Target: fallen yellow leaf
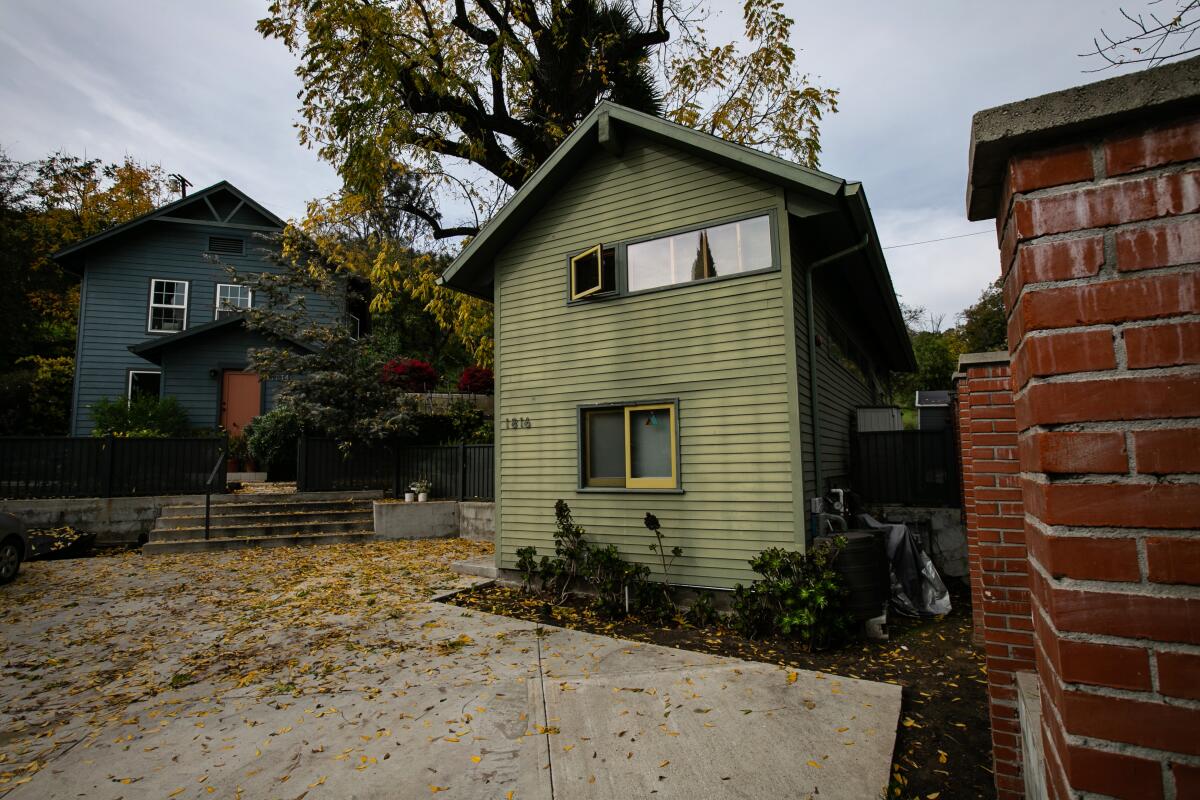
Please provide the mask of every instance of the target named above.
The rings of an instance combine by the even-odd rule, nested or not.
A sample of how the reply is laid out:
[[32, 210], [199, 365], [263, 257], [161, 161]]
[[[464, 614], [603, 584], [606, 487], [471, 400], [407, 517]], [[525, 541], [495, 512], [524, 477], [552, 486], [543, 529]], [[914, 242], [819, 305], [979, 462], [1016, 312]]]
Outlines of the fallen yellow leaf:
[[813, 760], [808, 760], [807, 763], [810, 766], [818, 769], [822, 768], [820, 764]]
[[474, 763], [480, 763], [482, 758], [478, 755], [473, 755], [470, 760]]
[[787, 677], [787, 681], [789, 684], [797, 682], [798, 677], [798, 672], [789, 672]]

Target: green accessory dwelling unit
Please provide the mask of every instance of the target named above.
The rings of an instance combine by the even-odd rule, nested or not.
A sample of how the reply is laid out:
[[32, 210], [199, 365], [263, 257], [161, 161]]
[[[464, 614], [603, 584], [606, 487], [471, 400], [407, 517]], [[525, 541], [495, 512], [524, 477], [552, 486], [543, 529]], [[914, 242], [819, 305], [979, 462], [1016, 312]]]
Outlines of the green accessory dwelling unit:
[[685, 550], [671, 571], [682, 583], [722, 589], [754, 578], [746, 561], [768, 546], [803, 549], [809, 502], [819, 489], [848, 484], [854, 408], [880, 403], [885, 374], [914, 369], [914, 359], [862, 186], [605, 101], [595, 108], [445, 271], [442, 283], [494, 303], [496, 359], [497, 564], [512, 570], [518, 548], [531, 545], [551, 554], [555, 500], [566, 499], [594, 542], [617, 544], [624, 557], [656, 567], [641, 520], [648, 511], [660, 517], [670, 543]]

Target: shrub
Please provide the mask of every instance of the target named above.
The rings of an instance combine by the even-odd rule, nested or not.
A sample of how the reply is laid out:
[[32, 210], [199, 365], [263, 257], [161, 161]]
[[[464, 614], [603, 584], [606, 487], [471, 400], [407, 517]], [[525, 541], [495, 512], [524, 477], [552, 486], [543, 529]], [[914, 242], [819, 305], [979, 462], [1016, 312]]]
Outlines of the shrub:
[[300, 420], [293, 410], [281, 405], [256, 418], [245, 428], [244, 435], [249, 455], [264, 469], [273, 474], [288, 474], [295, 469], [298, 444], [302, 431]]
[[666, 585], [650, 580], [650, 569], [644, 565], [624, 561], [614, 544], [601, 547], [587, 543], [585, 529], [574, 522], [569, 505], [560, 499], [556, 504], [555, 557], [542, 556], [539, 561], [536, 547], [524, 547], [517, 551], [517, 569], [522, 573], [522, 589], [528, 593], [540, 592], [553, 594], [556, 603], [563, 603], [576, 580], [581, 580], [595, 590], [593, 605], [601, 615], [610, 618], [621, 618], [630, 610], [651, 622], [665, 623], [675, 617], [675, 607]]
[[187, 413], [174, 397], [142, 397], [135, 400], [101, 398], [92, 405], [91, 414], [94, 423], [93, 436], [111, 435], [130, 438], [179, 437], [189, 434], [189, 425]]
[[428, 363], [419, 359], [407, 358], [391, 359], [384, 365], [382, 379], [384, 383], [394, 385], [406, 391], [429, 391], [435, 389], [439, 380], [438, 372]]
[[849, 629], [849, 616], [844, 607], [845, 587], [842, 577], [833, 567], [833, 562], [846, 539], [836, 536], [833, 542], [819, 540], [807, 554], [771, 547], [749, 561], [750, 567], [764, 578], [748, 587], [739, 584], [735, 587], [732, 599], [733, 627], [745, 636], [753, 638], [777, 633], [798, 640], [812, 650], [829, 646]]
[[687, 621], [695, 627], [700, 628], [712, 627], [719, 623], [721, 618], [714, 605], [714, 596], [712, 592], [707, 590], [702, 590], [697, 595], [686, 615]]
[[465, 368], [458, 381], [458, 390], [465, 393], [486, 394], [492, 394], [494, 390], [494, 372], [489, 368], [472, 365]]

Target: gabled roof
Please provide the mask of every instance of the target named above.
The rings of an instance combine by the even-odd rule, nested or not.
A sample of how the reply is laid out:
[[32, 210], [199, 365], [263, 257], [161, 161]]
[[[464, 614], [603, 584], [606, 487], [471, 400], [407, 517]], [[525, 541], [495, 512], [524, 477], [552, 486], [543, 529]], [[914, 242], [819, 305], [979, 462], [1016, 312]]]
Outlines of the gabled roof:
[[[518, 233], [575, 171], [582, 161], [601, 147], [619, 152], [621, 136], [629, 133], [655, 140], [780, 186], [788, 192], [789, 210], [802, 215], [817, 213], [814, 206], [831, 216], [837, 216], [851, 238], [833, 250], [867, 240], [864, 254], [891, 331], [897, 342], [890, 353], [893, 366], [903, 369], [916, 367], [908, 336], [861, 184], [849, 183], [841, 178], [604, 100], [574, 130], [457, 257], [440, 277], [440, 283], [486, 300], [492, 300], [494, 258], [501, 248]], [[830, 229], [829, 237], [841, 236]]]
[[[153, 363], [161, 365], [163, 352], [168, 349], [225, 331], [245, 327], [245, 319], [238, 313], [195, 326], [182, 331], [163, 336], [154, 337], [128, 347], [129, 351]], [[285, 337], [285, 341], [311, 352], [315, 352], [315, 348], [303, 342]], [[265, 334], [261, 334], [266, 338], [272, 338]]]
[[124, 234], [150, 221], [159, 220], [193, 224], [203, 224], [261, 231], [281, 230], [287, 223], [227, 181], [221, 181], [126, 222], [95, 234], [60, 250], [50, 257], [67, 266], [86, 250], [99, 243]]

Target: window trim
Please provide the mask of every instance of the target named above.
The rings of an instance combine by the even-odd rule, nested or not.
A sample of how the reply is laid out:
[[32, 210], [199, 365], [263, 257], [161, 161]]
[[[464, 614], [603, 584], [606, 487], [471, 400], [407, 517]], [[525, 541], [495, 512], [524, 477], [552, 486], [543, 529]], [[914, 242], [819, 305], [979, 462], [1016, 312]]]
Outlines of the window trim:
[[219, 282], [215, 285], [214, 302], [214, 320], [220, 319], [219, 313], [222, 309], [220, 304], [221, 302], [220, 291], [222, 287], [233, 287], [245, 290], [249, 292], [249, 305], [244, 308], [240, 306], [232, 309], [227, 309], [235, 312], [253, 308], [254, 292], [252, 288], [236, 283], [227, 283]]
[[[626, 297], [637, 297], [658, 292], [675, 290], [780, 271], [783, 264], [777, 205], [733, 215], [722, 217], [608, 243], [601, 246], [615, 249], [616, 286], [613, 290], [594, 297], [573, 298], [571, 261], [574, 257], [583, 255], [577, 248], [565, 254], [567, 266], [566, 302], [567, 306], [582, 305], [602, 305], [602, 300], [615, 300]], [[771, 241], [772, 264], [768, 267], [631, 291], [628, 287], [628, 246], [756, 218], [763, 216], [768, 218]]]
[[128, 402], [132, 401], [132, 390], [133, 376], [136, 374], [154, 374], [159, 376], [159, 392], [158, 396], [162, 398], [162, 370], [143, 369], [135, 368], [128, 368], [126, 371], [126, 393], [125, 397]]
[[[191, 281], [186, 279], [164, 278], [156, 278], [152, 277], [149, 281], [148, 305], [146, 329], [148, 333], [169, 335], [187, 330], [189, 326], [189, 315], [191, 294], [190, 289]], [[154, 304], [154, 286], [156, 282], [168, 282], [184, 284], [184, 301], [182, 306], [159, 304]], [[156, 329], [152, 328], [153, 314], [154, 307], [167, 308], [183, 308], [183, 326], [179, 331]]]
[[[601, 292], [603, 288], [603, 255], [604, 247], [602, 243], [593, 246], [575, 255], [570, 259], [569, 276], [570, 285], [569, 287], [571, 300], [578, 301]], [[597, 272], [595, 287], [579, 292], [576, 285], [577, 272], [576, 265], [579, 261], [594, 255], [596, 259]]]
[[[678, 489], [677, 438], [677, 420], [675, 404], [669, 403], [658, 403], [656, 404], [633, 405], [624, 407], [625, 429], [625, 460], [626, 466], [625, 487], [631, 489]], [[653, 411], [665, 410], [670, 412], [670, 454], [671, 474], [670, 478], [660, 477], [650, 477], [636, 478], [632, 476], [632, 432], [631, 415], [636, 412]]]
[[357, 315], [349, 311], [346, 312], [348, 319], [347, 321], [354, 323], [350, 326], [350, 339], [353, 341], [358, 341], [362, 335], [362, 319]]
[[[577, 493], [683, 494], [681, 460], [679, 401], [678, 397], [670, 398], [627, 400], [581, 404], [576, 407], [577, 467]], [[670, 480], [663, 478], [630, 478], [631, 462], [629, 423], [630, 410], [670, 409], [672, 425], [671, 452], [672, 476]], [[622, 411], [625, 423], [624, 440], [626, 472], [623, 485], [612, 486], [600, 485], [589, 485], [586, 443], [589, 430], [588, 412], [604, 410]]]

